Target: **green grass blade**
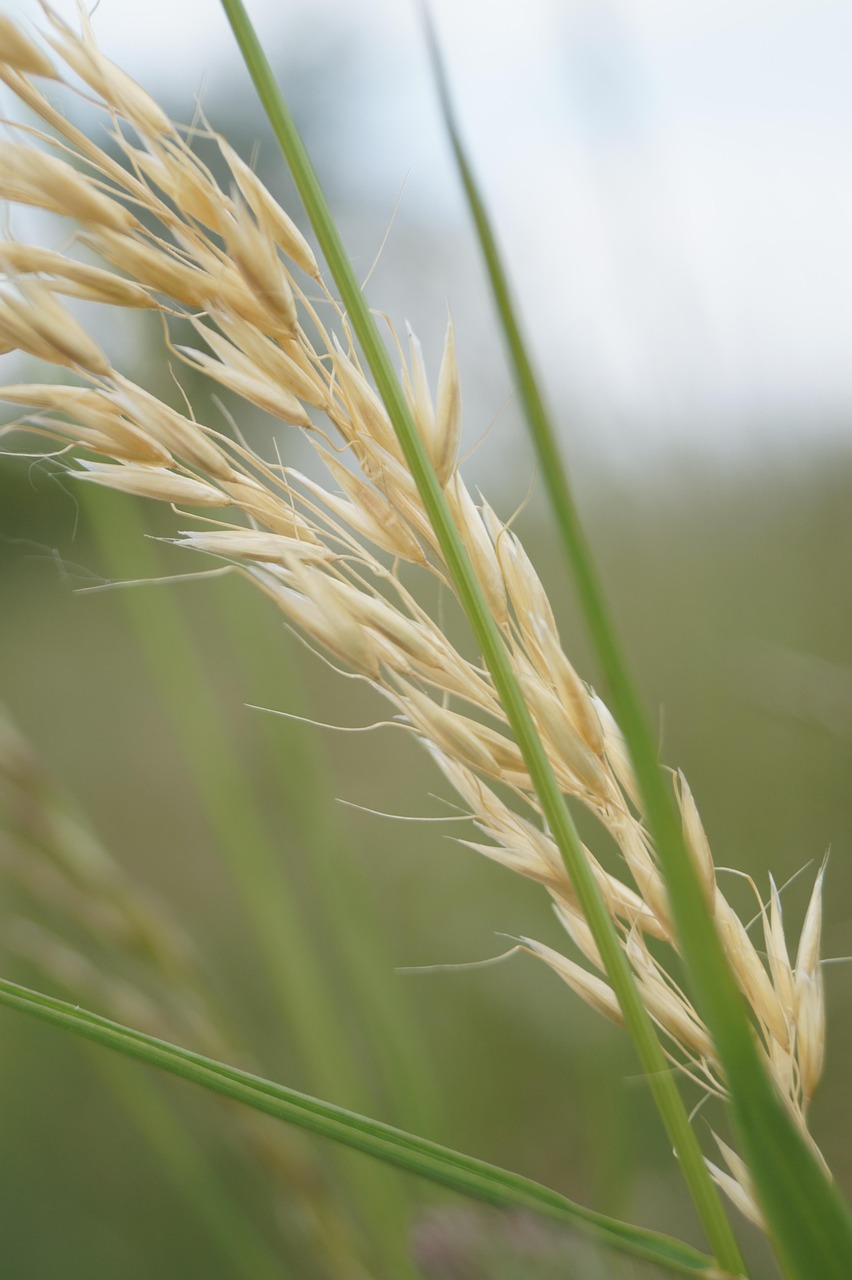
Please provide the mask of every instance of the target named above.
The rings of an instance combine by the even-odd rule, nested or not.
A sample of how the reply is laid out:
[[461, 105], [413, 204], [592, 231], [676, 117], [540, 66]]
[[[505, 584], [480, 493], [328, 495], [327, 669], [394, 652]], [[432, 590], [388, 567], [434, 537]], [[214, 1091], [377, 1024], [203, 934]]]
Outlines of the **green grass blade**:
[[311, 1097], [131, 1029], [57, 999], [0, 978], [0, 1004], [28, 1014], [102, 1046], [199, 1085], [262, 1112], [468, 1196], [496, 1206], [534, 1211], [581, 1231], [616, 1251], [649, 1261], [678, 1274], [721, 1279], [708, 1258], [677, 1240], [614, 1220], [577, 1205], [541, 1184], [358, 1114]]
[[620, 645], [584, 535], [551, 424], [518, 323], [508, 281], [487, 212], [464, 149], [452, 107], [443, 66], [430, 27], [429, 36], [442, 111], [483, 254], [527, 422], [584, 613], [610, 692], [614, 711], [627, 740], [672, 901], [678, 933], [698, 1003], [715, 1037], [731, 1093], [731, 1104], [742, 1145], [776, 1249], [789, 1275], [805, 1279], [848, 1276], [852, 1257], [852, 1223], [848, 1211], [780, 1102], [757, 1055], [744, 1005], [705, 904], [701, 888], [685, 847], [671, 791], [659, 766], [654, 741]]
[[246, 63], [291, 172], [401, 446], [459, 598], [468, 617], [539, 798], [542, 809], [576, 891], [652, 1091], [710, 1241], [721, 1264], [731, 1271], [744, 1272], [741, 1256], [716, 1189], [709, 1176], [681, 1098], [586, 858], [576, 829], [516, 678], [503, 640], [455, 525], [445, 498], [412, 419], [386, 349], [366, 303], [315, 172], [241, 0], [221, 0]]

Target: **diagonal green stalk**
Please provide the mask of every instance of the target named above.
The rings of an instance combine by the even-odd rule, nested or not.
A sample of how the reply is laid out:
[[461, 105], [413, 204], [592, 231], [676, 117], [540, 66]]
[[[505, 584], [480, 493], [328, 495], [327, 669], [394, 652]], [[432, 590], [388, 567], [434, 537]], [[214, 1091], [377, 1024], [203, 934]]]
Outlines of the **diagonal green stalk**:
[[262, 1112], [468, 1196], [496, 1206], [533, 1211], [582, 1232], [613, 1250], [650, 1261], [671, 1272], [711, 1280], [724, 1280], [707, 1256], [670, 1237], [620, 1222], [576, 1204], [541, 1184], [383, 1123], [333, 1105], [134, 1030], [47, 995], [0, 978], [0, 1004], [25, 1013], [109, 1049], [189, 1081]]
[[221, 0], [247, 66], [297, 186], [316, 235], [390, 417], [459, 598], [471, 624], [539, 798], [541, 808], [568, 871], [672, 1143], [677, 1151], [690, 1191], [720, 1264], [731, 1272], [744, 1273], [744, 1265], [732, 1231], [706, 1167], [681, 1098], [586, 858], [576, 829], [516, 679], [505, 644], [457, 530], [443, 492], [412, 419], [400, 385], [365, 300], [309, 158], [241, 0]]
[[654, 741], [605, 599], [571, 491], [553, 430], [516, 316], [511, 292], [487, 211], [462, 143], [434, 33], [427, 21], [427, 30], [442, 112], [481, 247], [525, 415], [584, 615], [609, 687], [613, 709], [626, 738], [673, 907], [678, 936], [699, 1005], [717, 1044], [730, 1091], [731, 1106], [743, 1149], [778, 1254], [789, 1275], [803, 1279], [847, 1276], [852, 1250], [852, 1219], [781, 1102], [756, 1051], [745, 1005], [706, 906], [703, 892], [687, 851], [671, 790], [659, 765]]
[[[369, 1090], [357, 1070], [345, 1026], [272, 837], [262, 817], [259, 803], [206, 683], [195, 646], [177, 601], [165, 584], [143, 599], [132, 589], [122, 593], [139, 644], [170, 715], [227, 868], [236, 885], [288, 1029], [312, 1081], [324, 1093], [363, 1107], [373, 1102]], [[344, 1160], [343, 1171], [349, 1195], [366, 1230], [401, 1277], [407, 1274], [406, 1230], [407, 1206], [402, 1187], [379, 1171], [357, 1169]], [[133, 502], [111, 502], [87, 498], [92, 527], [111, 574], [127, 576], [129, 563], [139, 578], [159, 579], [162, 569]]]

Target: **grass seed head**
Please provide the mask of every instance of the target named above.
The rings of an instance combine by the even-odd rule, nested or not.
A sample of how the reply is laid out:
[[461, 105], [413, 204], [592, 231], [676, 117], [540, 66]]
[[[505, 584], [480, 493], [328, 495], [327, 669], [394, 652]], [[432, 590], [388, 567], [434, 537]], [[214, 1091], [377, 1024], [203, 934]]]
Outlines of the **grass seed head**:
[[435, 430], [434, 415], [434, 407], [421, 343], [410, 325], [406, 325], [408, 341], [410, 373], [403, 362], [401, 372], [408, 405], [415, 423], [427, 449], [431, 449]]
[[129, 230], [137, 221], [125, 207], [99, 190], [94, 183], [64, 160], [28, 145], [0, 141], [0, 196], [12, 202], [43, 208], [47, 211], [75, 218], [84, 225], [92, 224], [117, 232]]
[[329, 549], [313, 540], [301, 539], [249, 529], [230, 529], [207, 531], [182, 531], [179, 536], [180, 544], [223, 557], [281, 564], [292, 558], [326, 562], [333, 558]]
[[144, 177], [147, 184], [157, 187], [175, 207], [215, 232], [221, 232], [228, 214], [228, 205], [222, 198], [222, 194], [207, 178], [183, 144], [171, 138], [153, 141], [149, 150], [124, 145], [123, 149], [128, 158]]
[[255, 220], [248, 207], [240, 201], [235, 203], [233, 215], [223, 230], [228, 253], [262, 306], [287, 330], [296, 331], [298, 320], [293, 289], [276, 248]]
[[460, 475], [456, 472], [446, 490], [451, 511], [496, 621], [502, 626], [508, 622], [508, 604], [505, 584], [495, 549], [482, 517]]
[[454, 472], [461, 434], [461, 394], [458, 369], [455, 352], [454, 327], [450, 318], [447, 327], [444, 350], [440, 368], [430, 454], [439, 481], [444, 487]]
[[[0, 388], [0, 398], [8, 402], [52, 411], [53, 416], [34, 420], [48, 431], [80, 442], [97, 451], [125, 461], [138, 463], [143, 466], [171, 466], [174, 460], [167, 450], [133, 423], [124, 418], [108, 395], [101, 390], [75, 385], [53, 384], [18, 384]], [[68, 417], [56, 417], [60, 413]]]
[[825, 1054], [826, 1024], [824, 988], [821, 972], [817, 970], [813, 975], [799, 974], [797, 980], [797, 1050], [802, 1093], [805, 1106], [810, 1103], [823, 1073]]
[[716, 871], [709, 843], [691, 791], [682, 772], [678, 771], [676, 792], [681, 812], [683, 836], [686, 847], [691, 856], [703, 888], [708, 907], [712, 913], [714, 909], [716, 893]]
[[246, 202], [251, 208], [258, 223], [272, 238], [278, 247], [299, 267], [315, 280], [319, 280], [319, 269], [313, 252], [304, 237], [290, 217], [281, 207], [252, 170], [223, 138], [217, 138], [218, 145]]
[[74, 473], [79, 479], [89, 481], [108, 488], [177, 505], [207, 508], [220, 508], [230, 505], [229, 500], [220, 490], [200, 480], [172, 472], [163, 468], [135, 466], [130, 464], [118, 466], [85, 461], [80, 463], [84, 470]]
[[0, 15], [0, 64], [5, 64], [20, 72], [41, 76], [53, 79], [57, 78], [57, 73], [51, 61], [8, 16]]
[[124, 378], [115, 378], [112, 399], [119, 410], [149, 437], [159, 442], [172, 454], [218, 481], [227, 481], [234, 477], [233, 468], [223, 451], [211, 440], [197, 423], [171, 408], [139, 386]]
[[605, 981], [589, 973], [580, 966], [544, 944], [528, 938], [522, 938], [523, 946], [531, 954], [540, 958], [571, 987], [580, 998], [610, 1021], [622, 1027], [623, 1019], [618, 1002], [612, 990]]
[[792, 1020], [795, 1015], [795, 981], [789, 957], [783, 923], [783, 916], [780, 895], [774, 880], [770, 874], [770, 890], [771, 894], [768, 912], [764, 910], [764, 935], [772, 980], [788, 1020]]
[[31, 278], [19, 284], [17, 290], [0, 291], [0, 334], [10, 346], [51, 363], [100, 375], [110, 374], [111, 367], [104, 353], [74, 316], [41, 284]]
[[822, 921], [822, 888], [827, 863], [824, 861], [816, 878], [809, 902], [800, 937], [796, 961], [796, 977], [803, 975], [811, 978], [817, 974], [820, 958]]
[[182, 260], [177, 254], [146, 241], [138, 235], [122, 234], [120, 229], [87, 226], [85, 241], [104, 258], [132, 276], [144, 287], [162, 294], [182, 305], [192, 308], [202, 308], [206, 304], [209, 293], [209, 285], [204, 272]]
[[716, 899], [715, 920], [740, 987], [761, 1022], [782, 1048], [786, 1050], [790, 1043], [789, 1028], [780, 999], [741, 921], [725, 899], [718, 895]]
[[[95, 267], [32, 245], [7, 245], [0, 255], [9, 283], [0, 290], [0, 344], [75, 370], [84, 386], [21, 385], [7, 389], [7, 400], [34, 409], [33, 427], [113, 459], [113, 464], [81, 460], [79, 475], [90, 482], [182, 506], [229, 510], [230, 522], [180, 535], [184, 545], [235, 560], [312, 644], [382, 690], [467, 805], [482, 839], [467, 844], [545, 886], [590, 971], [538, 943], [525, 943], [590, 1004], [615, 1021], [622, 1020], [591, 936], [487, 670], [462, 654], [408, 593], [395, 561], [414, 563], [445, 587], [447, 576], [438, 543], [384, 406], [358, 362], [344, 318], [337, 312], [344, 341], [325, 326], [290, 274], [291, 263], [315, 279], [333, 309], [310, 247], [252, 170], [214, 134], [231, 174], [225, 191], [152, 99], [99, 52], [85, 17], [81, 36], [51, 16], [55, 52], [104, 100], [123, 154], [118, 160], [85, 137], [27, 80], [27, 74], [53, 74], [52, 65], [5, 19], [0, 20], [0, 77], [63, 143], [62, 159], [32, 143], [0, 142], [0, 196], [77, 218], [83, 242], [108, 265]], [[587, 805], [616, 844], [626, 869], [615, 874], [584, 853], [652, 1017], [665, 1032], [672, 1057], [721, 1093], [725, 1083], [706, 1030], [660, 957], [678, 948], [667, 894], [642, 817], [639, 794], [625, 742], [611, 714], [577, 674], [562, 648], [552, 607], [521, 542], [486, 502], [475, 503], [457, 469], [462, 404], [452, 328], [449, 323], [433, 402], [423, 352], [412, 334], [403, 382], [408, 403], [510, 656], [562, 790]], [[687, 782], [677, 778], [684, 832], [779, 1091], [799, 1121], [822, 1071], [825, 1014], [819, 965], [822, 871], [808, 907], [794, 971], [790, 965], [775, 885], [764, 918], [769, 971], [717, 884], [710, 846]], [[306, 431], [339, 492], [253, 453], [240, 439], [221, 445], [212, 432], [122, 377], [55, 293], [158, 310], [168, 330], [176, 316], [193, 326], [204, 349], [170, 346], [196, 370], [269, 415]], [[717, 1176], [741, 1187], [731, 1162]], [[122, 119], [139, 135], [131, 144]]]
[[113, 272], [74, 260], [64, 255], [35, 245], [6, 242], [0, 245], [0, 270], [13, 279], [17, 276], [34, 274], [50, 276], [51, 290], [91, 301], [123, 307], [153, 308], [155, 304], [147, 291], [136, 283], [117, 276]]
[[104, 56], [96, 44], [88, 16], [80, 9], [82, 30], [79, 36], [52, 10], [46, 9], [55, 33], [46, 37], [53, 48], [81, 79], [119, 113], [145, 133], [156, 135], [173, 133], [173, 127], [167, 115], [151, 97], [121, 69]]
[[705, 1161], [714, 1180], [745, 1217], [761, 1230], [765, 1231], [765, 1225], [754, 1194], [753, 1186], [746, 1167], [738, 1155], [714, 1133], [713, 1136], [730, 1170], [728, 1173], [709, 1160]]

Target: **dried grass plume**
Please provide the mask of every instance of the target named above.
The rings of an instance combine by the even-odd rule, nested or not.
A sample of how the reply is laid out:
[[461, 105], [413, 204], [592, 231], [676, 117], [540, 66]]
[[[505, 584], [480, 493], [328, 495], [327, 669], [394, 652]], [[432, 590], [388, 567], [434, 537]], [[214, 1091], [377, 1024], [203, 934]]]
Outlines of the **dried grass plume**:
[[[618, 1022], [618, 1006], [487, 671], [455, 646], [408, 586], [420, 572], [451, 588], [440, 551], [385, 410], [359, 363], [343, 316], [297, 226], [228, 143], [206, 127], [186, 131], [171, 123], [154, 101], [99, 51], [86, 18], [78, 34], [48, 10], [50, 56], [7, 18], [0, 21], [0, 78], [37, 121], [0, 146], [0, 196], [74, 219], [76, 231], [70, 252], [12, 241], [0, 247], [0, 342], [50, 366], [38, 379], [6, 387], [2, 396], [25, 411], [28, 427], [69, 448], [68, 468], [77, 479], [172, 504], [193, 527], [174, 534], [185, 547], [227, 560], [266, 594], [313, 647], [376, 688], [425, 747], [473, 816], [479, 834], [469, 846], [547, 889], [576, 959], [529, 939], [524, 944], [602, 1015]], [[563, 793], [592, 813], [621, 852], [621, 871], [613, 875], [588, 848], [586, 854], [647, 1006], [673, 1061], [710, 1094], [724, 1095], [725, 1083], [711, 1036], [675, 978], [677, 946], [664, 884], [643, 818], [625, 743], [611, 714], [564, 654], [547, 594], [518, 537], [484, 500], [475, 500], [458, 467], [463, 405], [451, 323], [433, 393], [416, 337], [396, 343], [406, 398], [477, 572]], [[673, 776], [685, 836], [778, 1091], [802, 1129], [824, 1062], [825, 1018], [819, 952], [823, 871], [816, 878], [795, 961], [791, 960], [777, 888], [757, 904], [765, 956], [719, 888], [711, 849], [687, 780]], [[268, 456], [164, 403], [120, 373], [69, 307], [67, 298], [158, 312], [175, 367], [185, 364], [274, 419], [304, 433], [328, 470], [325, 485]], [[106, 138], [102, 147], [80, 132], [45, 93], [77, 77], [102, 109]], [[725, 1169], [711, 1164], [714, 1177], [746, 1214], [760, 1219], [743, 1164], [720, 1139]], [[222, 181], [192, 151], [191, 140], [201, 137], [218, 148]], [[176, 346], [168, 335], [178, 320], [193, 339]]]

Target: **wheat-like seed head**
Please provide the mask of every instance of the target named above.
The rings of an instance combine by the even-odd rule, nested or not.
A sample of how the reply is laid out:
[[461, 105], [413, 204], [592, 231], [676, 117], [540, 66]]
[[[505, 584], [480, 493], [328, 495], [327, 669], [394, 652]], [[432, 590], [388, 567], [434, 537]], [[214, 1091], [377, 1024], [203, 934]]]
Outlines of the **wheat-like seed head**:
[[[373, 685], [391, 704], [467, 804], [484, 840], [470, 846], [546, 887], [584, 966], [532, 940], [524, 944], [554, 969], [581, 998], [615, 1021], [621, 1017], [558, 850], [547, 832], [528, 773], [487, 672], [460, 652], [404, 585], [399, 568], [409, 563], [450, 586], [437, 542], [383, 405], [364, 374], [310, 249], [286, 213], [226, 142], [210, 131], [230, 175], [221, 185], [151, 99], [99, 53], [87, 22], [79, 37], [49, 11], [52, 47], [99, 97], [121, 164], [67, 122], [30, 79], [34, 74], [65, 80], [10, 22], [0, 26], [0, 77], [45, 124], [0, 147], [0, 191], [13, 200], [76, 217], [84, 243], [123, 275], [29, 245], [7, 244], [0, 254], [7, 279], [0, 296], [0, 341], [76, 373], [75, 385], [23, 384], [6, 389], [6, 399], [34, 409], [31, 426], [112, 461], [79, 460], [73, 474], [91, 483], [221, 515], [177, 540], [230, 561], [269, 596], [310, 643]], [[712, 1038], [660, 955], [678, 950], [665, 888], [644, 822], [628, 753], [613, 717], [564, 655], [547, 594], [518, 538], [485, 502], [476, 503], [458, 469], [462, 395], [450, 323], [433, 400], [420, 346], [410, 334], [407, 359], [397, 339], [404, 393], [496, 621], [561, 789], [592, 812], [621, 851], [625, 873], [614, 876], [587, 849], [587, 857], [651, 1015], [673, 1060], [712, 1094], [726, 1089]], [[795, 967], [790, 965], [777, 890], [761, 908], [767, 964], [717, 884], [713, 857], [690, 787], [681, 773], [673, 779], [687, 843], [777, 1087], [804, 1132], [806, 1110], [822, 1069], [825, 1027], [818, 951], [822, 872], [814, 887]], [[305, 432], [332, 477], [329, 489], [281, 463], [272, 463], [162, 403], [119, 373], [56, 296], [62, 294], [156, 310], [188, 319], [200, 346], [170, 346], [171, 354], [272, 416]], [[753, 1218], [759, 1216], [743, 1168], [723, 1150], [730, 1173], [711, 1166], [717, 1180]], [[344, 338], [327, 326], [305, 290], [307, 277]]]

